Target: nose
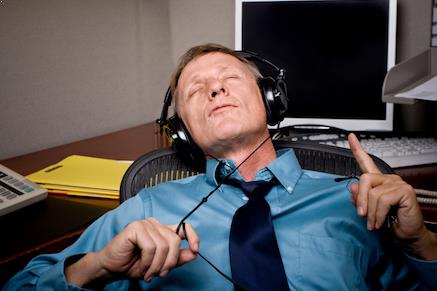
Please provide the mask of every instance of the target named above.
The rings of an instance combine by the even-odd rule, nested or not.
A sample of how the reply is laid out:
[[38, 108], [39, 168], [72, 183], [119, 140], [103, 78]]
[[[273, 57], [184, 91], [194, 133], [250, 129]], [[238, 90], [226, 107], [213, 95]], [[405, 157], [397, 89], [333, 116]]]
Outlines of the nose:
[[227, 90], [222, 82], [218, 81], [214, 81], [216, 82], [211, 83], [210, 87], [209, 99], [214, 99], [217, 95], [222, 94], [224, 94], [224, 96], [227, 92]]
[[211, 97], [214, 98], [218, 95], [216, 94], [222, 93], [226, 93], [225, 89], [223, 88], [221, 88], [218, 92], [213, 90], [211, 93]]

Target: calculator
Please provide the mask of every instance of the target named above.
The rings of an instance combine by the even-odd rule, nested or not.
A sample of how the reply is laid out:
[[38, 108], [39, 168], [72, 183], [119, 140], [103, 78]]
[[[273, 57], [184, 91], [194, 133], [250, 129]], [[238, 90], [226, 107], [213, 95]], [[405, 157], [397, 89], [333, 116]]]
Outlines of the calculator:
[[0, 216], [1, 216], [44, 199], [47, 197], [47, 190], [38, 186], [19, 174], [0, 164]]

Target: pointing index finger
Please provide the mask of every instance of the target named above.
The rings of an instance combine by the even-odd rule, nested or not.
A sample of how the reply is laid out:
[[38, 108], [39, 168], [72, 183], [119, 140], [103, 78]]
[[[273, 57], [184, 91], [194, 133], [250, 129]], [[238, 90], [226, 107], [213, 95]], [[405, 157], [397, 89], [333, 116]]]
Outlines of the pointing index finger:
[[363, 173], [381, 173], [381, 172], [372, 159], [364, 150], [361, 145], [357, 137], [352, 133], [351, 132], [348, 136], [348, 140], [350, 148], [360, 168]]

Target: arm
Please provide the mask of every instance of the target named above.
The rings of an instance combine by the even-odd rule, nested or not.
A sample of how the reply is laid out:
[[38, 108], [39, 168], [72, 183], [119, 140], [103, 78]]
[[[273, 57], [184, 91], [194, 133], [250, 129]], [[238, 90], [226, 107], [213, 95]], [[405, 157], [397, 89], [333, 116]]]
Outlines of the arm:
[[383, 226], [389, 212], [392, 207], [396, 210], [397, 219], [391, 230], [392, 234], [396, 240], [400, 242], [401, 247], [405, 253], [410, 266], [414, 268], [418, 277], [422, 283], [431, 289], [435, 288], [437, 281], [435, 274], [437, 271], [437, 239], [435, 235], [426, 228], [414, 189], [397, 175], [385, 175], [381, 173], [369, 155], [364, 151], [355, 135], [350, 133], [348, 139], [352, 152], [358, 163], [363, 174], [360, 178], [360, 183], [352, 186], [352, 199], [356, 206], [358, 215], [363, 217], [367, 217], [367, 227], [369, 231], [379, 229]]
[[397, 210], [397, 221], [393, 226], [393, 235], [399, 240], [406, 251], [421, 259], [428, 260], [437, 260], [437, 239], [425, 226], [419, 204], [418, 204], [414, 189], [397, 175], [385, 175], [381, 173], [371, 158], [362, 148], [358, 140], [354, 134], [350, 134], [348, 140], [352, 151], [363, 173], [358, 184], [352, 185], [352, 197], [356, 205], [358, 215], [367, 217], [367, 227], [369, 230], [380, 229], [384, 223], [389, 211], [394, 206]]
[[[96, 253], [100, 252], [120, 233], [133, 221], [142, 221], [145, 217], [151, 215], [150, 208], [151, 210], [149, 195], [139, 195], [127, 201], [115, 209], [105, 214], [88, 227], [78, 240], [60, 253], [52, 254], [47, 254], [39, 256], [30, 261], [28, 265], [8, 282], [4, 290], [23, 290], [27, 288], [32, 289], [38, 288], [45, 289], [47, 288], [59, 290], [65, 290], [71, 288], [64, 273], [68, 266], [72, 266], [76, 263], [85, 263], [80, 258], [88, 260]], [[95, 279], [97, 283], [101, 279], [99, 283], [103, 284], [103, 279], [107, 282], [108, 279], [112, 280], [115, 278], [100, 278], [103, 273], [99, 273]], [[81, 280], [92, 282], [90, 278]], [[73, 269], [71, 273], [78, 274]], [[87, 271], [87, 267], [80, 270]], [[75, 267], [81, 266], [79, 264]]]
[[164, 276], [173, 268], [188, 262], [196, 258], [196, 254], [198, 249], [199, 239], [193, 228], [187, 224], [187, 229], [189, 249], [180, 249], [181, 239], [185, 239], [182, 233], [180, 236], [175, 233], [176, 225], [169, 226], [160, 224], [155, 218], [148, 218], [147, 220], [135, 221], [130, 224], [121, 232], [110, 241], [101, 251], [89, 253], [77, 261], [65, 268], [65, 275], [68, 282], [72, 284], [80, 287], [105, 285], [110, 282], [121, 277], [136, 279], [143, 279], [149, 283], [154, 275]]

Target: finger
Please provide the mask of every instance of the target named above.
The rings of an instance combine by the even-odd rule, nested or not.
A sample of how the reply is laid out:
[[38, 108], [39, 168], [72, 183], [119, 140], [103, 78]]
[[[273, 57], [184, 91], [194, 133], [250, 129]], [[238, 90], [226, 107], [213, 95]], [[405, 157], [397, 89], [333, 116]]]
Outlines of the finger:
[[397, 188], [396, 188], [391, 191], [385, 193], [385, 195], [380, 196], [375, 213], [375, 222], [374, 226], [376, 229], [380, 229], [384, 224], [387, 218], [387, 216], [391, 208], [392, 207], [398, 204], [401, 197], [399, 196], [399, 192]]
[[169, 244], [165, 239], [155, 227], [149, 219], [144, 222], [147, 226], [146, 230], [150, 235], [156, 246], [156, 248], [152, 263], [151, 263], [144, 276], [145, 281], [150, 281], [155, 274], [159, 274], [164, 263], [168, 255], [169, 249]]
[[399, 195], [396, 195], [399, 185], [395, 182], [396, 183], [383, 184], [377, 187], [371, 189], [368, 194], [368, 201], [367, 222], [367, 226], [368, 230], [377, 229], [381, 227], [385, 219], [385, 216], [389, 210], [392, 205], [386, 203], [391, 202], [396, 203], [400, 200]]
[[357, 202], [357, 198], [359, 190], [359, 185], [358, 183], [354, 183], [352, 184], [351, 184], [349, 189], [350, 189], [352, 195], [351, 196], [351, 201], [356, 207]]
[[364, 150], [361, 145], [355, 134], [351, 133], [348, 136], [348, 140], [350, 148], [360, 168], [363, 173], [381, 173], [381, 172], [372, 159]]
[[197, 253], [199, 249], [200, 238], [199, 237], [194, 229], [190, 224], [186, 224], [185, 227], [187, 237], [185, 238], [188, 240], [189, 246], [192, 252]]
[[[129, 275], [134, 278], [140, 278], [145, 274], [145, 269], [149, 267], [153, 260], [155, 253], [156, 247], [154, 242], [147, 231], [144, 230], [144, 226], [142, 221], [133, 221], [126, 229], [126, 233], [128, 233], [127, 241], [134, 246], [139, 248], [141, 252], [140, 256], [136, 261], [134, 257], [136, 254], [132, 254], [131, 260], [134, 260], [132, 264], [127, 271]], [[126, 251], [121, 250], [122, 254]], [[113, 253], [114, 249], [109, 252]]]
[[168, 226], [160, 224], [160, 222], [154, 218], [150, 218], [149, 220], [160, 233], [168, 243], [169, 247], [168, 253], [164, 263], [161, 268], [159, 272], [159, 276], [164, 276], [173, 268], [177, 265], [180, 253], [180, 246], [181, 238], [171, 229]]
[[197, 252], [192, 252], [191, 249], [184, 249], [180, 252], [177, 264], [179, 266], [189, 262], [197, 258]]
[[366, 173], [361, 175], [359, 183], [358, 194], [356, 197], [356, 203], [357, 211], [358, 215], [362, 216], [366, 216], [368, 211], [368, 198], [369, 200], [368, 194], [371, 189], [383, 183], [387, 179], [383, 175], [377, 174]]
[[[185, 232], [182, 230], [179, 231], [179, 235], [181, 239], [184, 239], [188, 241], [189, 247], [192, 252], [197, 253], [199, 250], [200, 239], [193, 227], [189, 224], [186, 223], [185, 226], [186, 235], [185, 237]], [[170, 227], [175, 233], [178, 225], [171, 225]]]

